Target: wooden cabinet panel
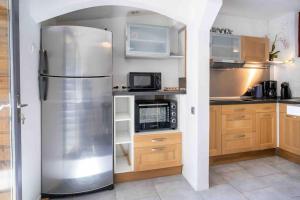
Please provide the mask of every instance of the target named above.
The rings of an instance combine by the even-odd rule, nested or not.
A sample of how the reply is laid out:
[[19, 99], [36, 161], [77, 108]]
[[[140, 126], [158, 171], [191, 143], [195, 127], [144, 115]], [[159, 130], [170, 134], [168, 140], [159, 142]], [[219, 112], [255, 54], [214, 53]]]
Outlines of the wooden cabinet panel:
[[292, 153], [294, 153], [300, 155], [300, 117], [289, 116], [284, 113], [280, 113], [280, 148], [281, 148]]
[[256, 127], [255, 124], [255, 109], [254, 105], [233, 105], [229, 106], [222, 106], [222, 154], [227, 154], [243, 152], [253, 150], [255, 146], [254, 137]]
[[209, 133], [210, 140], [209, 138], [210, 144], [209, 142], [210, 147], [209, 152], [210, 156], [214, 156], [221, 155], [222, 151], [221, 136], [222, 135], [221, 130], [221, 119], [222, 121], [221, 114], [221, 106], [210, 106], [210, 135]]
[[163, 132], [165, 133], [138, 134], [134, 135], [134, 158], [135, 156], [134, 163], [134, 171], [142, 171], [156, 169], [178, 166], [182, 165], [182, 159], [181, 140], [182, 134], [179, 132], [169, 133]]
[[281, 104], [280, 103], [279, 108], [280, 113], [286, 113], [287, 111], [287, 105], [285, 104]]
[[255, 107], [255, 111], [259, 113], [262, 112], [269, 112], [267, 113], [272, 112], [276, 112], [276, 104], [274, 103], [270, 104], [256, 104]]
[[269, 41], [267, 37], [263, 38], [246, 36], [242, 36], [241, 39], [241, 54], [242, 60], [246, 61], [247, 62], [264, 62], [268, 61], [269, 47]]
[[249, 132], [240, 132], [242, 133], [238, 133], [226, 135], [222, 135], [222, 153], [225, 154], [237, 153], [242, 152], [249, 151], [253, 150], [254, 146], [254, 140], [253, 133]]
[[255, 112], [251, 113], [239, 112], [240, 113], [228, 114], [222, 115], [222, 134], [230, 134], [244, 132], [254, 132], [256, 127], [255, 126]]
[[169, 145], [153, 147], [139, 148], [135, 148], [135, 171], [140, 171], [164, 168], [176, 166], [180, 166], [181, 164], [181, 144], [172, 144], [174, 145]]
[[277, 138], [276, 131], [276, 123], [277, 119], [276, 116], [276, 112], [272, 112], [270, 113], [257, 113], [256, 116], [256, 138], [259, 150], [260, 149], [275, 148], [276, 146], [276, 136]]
[[255, 105], [251, 104], [245, 105], [246, 104], [242, 104], [240, 105], [223, 105], [222, 108], [222, 114], [226, 114], [243, 113], [253, 113], [254, 110], [255, 112]]
[[134, 139], [135, 147], [151, 147], [164, 145], [173, 144], [177, 144], [181, 143], [181, 133], [179, 132], [175, 133], [171, 133], [155, 134], [135, 134]]

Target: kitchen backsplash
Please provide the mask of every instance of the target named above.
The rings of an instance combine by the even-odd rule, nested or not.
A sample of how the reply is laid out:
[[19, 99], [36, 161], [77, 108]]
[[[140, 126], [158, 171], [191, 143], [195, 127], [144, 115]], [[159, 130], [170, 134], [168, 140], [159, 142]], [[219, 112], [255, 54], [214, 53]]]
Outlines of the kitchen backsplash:
[[241, 68], [236, 69], [210, 69], [210, 97], [227, 97], [240, 96], [244, 94], [247, 90], [249, 88], [262, 81], [266, 80], [270, 80], [270, 69]]

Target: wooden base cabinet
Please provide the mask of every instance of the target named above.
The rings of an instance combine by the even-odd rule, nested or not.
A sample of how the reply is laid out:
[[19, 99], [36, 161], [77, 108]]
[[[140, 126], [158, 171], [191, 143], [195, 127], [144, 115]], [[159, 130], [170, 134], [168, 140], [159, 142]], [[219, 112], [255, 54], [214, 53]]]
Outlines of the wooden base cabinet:
[[284, 108], [280, 114], [280, 148], [289, 152], [293, 153], [297, 155], [300, 155], [300, 117], [292, 116], [290, 116], [286, 114], [286, 110], [285, 111]]
[[276, 146], [276, 104], [241, 104], [239, 105], [233, 105], [211, 106], [210, 109], [210, 156], [214, 156], [238, 153], [250, 151], [275, 148]]
[[221, 106], [210, 106], [210, 129], [209, 152], [210, 156], [215, 156], [220, 155], [222, 154], [222, 150], [221, 129], [222, 131], [221, 122], [222, 119], [221, 114]]
[[145, 134], [135, 135], [135, 151], [134, 149], [135, 158], [134, 171], [141, 171], [157, 169], [172, 167], [177, 166], [182, 166], [182, 152], [181, 137], [181, 133], [165, 133], [163, 134]]
[[277, 138], [276, 130], [277, 126], [275, 125], [277, 124], [276, 121], [277, 121], [276, 112], [273, 112], [269, 113], [257, 113], [256, 116], [256, 137], [258, 145], [258, 148], [261, 149], [275, 148], [276, 146], [276, 136]]

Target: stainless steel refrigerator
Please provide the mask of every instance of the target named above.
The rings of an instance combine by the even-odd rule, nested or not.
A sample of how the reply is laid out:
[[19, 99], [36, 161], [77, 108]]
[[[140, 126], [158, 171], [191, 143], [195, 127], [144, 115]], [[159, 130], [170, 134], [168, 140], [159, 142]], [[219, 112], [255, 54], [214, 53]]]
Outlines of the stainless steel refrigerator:
[[41, 34], [41, 41], [39, 79], [42, 121], [42, 196], [55, 196], [84, 193], [94, 191], [100, 189], [113, 187], [113, 141], [112, 118], [112, 33], [104, 30], [86, 27], [74, 26], [50, 26], [42, 29]]

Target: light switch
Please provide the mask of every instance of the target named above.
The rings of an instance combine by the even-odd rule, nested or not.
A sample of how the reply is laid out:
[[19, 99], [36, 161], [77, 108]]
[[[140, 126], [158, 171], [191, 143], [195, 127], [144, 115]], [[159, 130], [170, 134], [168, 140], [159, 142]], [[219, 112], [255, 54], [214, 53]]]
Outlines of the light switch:
[[194, 116], [195, 112], [195, 107], [191, 107], [191, 114], [193, 114]]

